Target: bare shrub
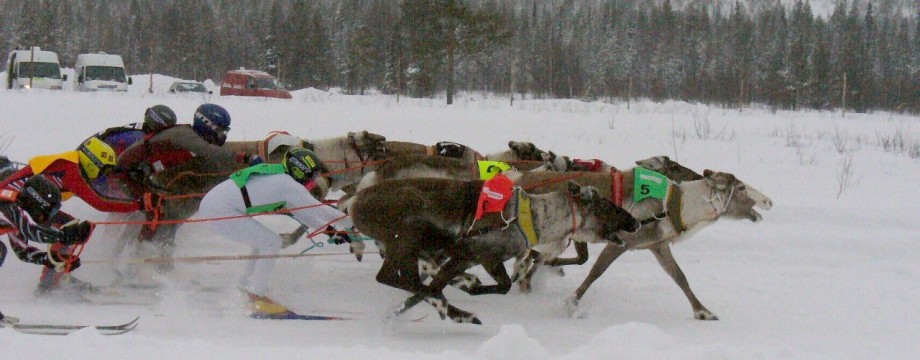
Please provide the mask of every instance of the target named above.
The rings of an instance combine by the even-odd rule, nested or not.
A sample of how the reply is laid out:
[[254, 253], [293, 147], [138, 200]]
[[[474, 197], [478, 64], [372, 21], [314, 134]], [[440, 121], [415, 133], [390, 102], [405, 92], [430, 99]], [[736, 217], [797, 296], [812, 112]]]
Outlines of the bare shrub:
[[813, 165], [817, 164], [816, 154], [814, 152], [808, 153], [801, 147], [796, 147], [796, 154], [799, 165]]
[[884, 134], [876, 133], [879, 145], [885, 152], [900, 153], [905, 152], [905, 147], [906, 145], [904, 139], [903, 131], [901, 127], [895, 129], [893, 134]]
[[851, 139], [849, 138], [848, 131], [837, 126], [833, 135], [831, 139], [834, 145], [835, 150], [840, 154], [842, 154], [848, 151], [855, 149], [855, 146], [851, 143]]
[[844, 191], [853, 185], [855, 185], [853, 163], [854, 152], [850, 151], [847, 151], [841, 160], [837, 171], [838, 189], [836, 197], [838, 200]]
[[797, 148], [801, 148], [803, 145], [803, 140], [802, 142], [804, 136], [802, 130], [798, 129], [794, 124], [790, 124], [788, 129], [785, 134], [786, 144], [787, 147]]
[[708, 107], [705, 113], [697, 108], [693, 109], [693, 128], [696, 132], [696, 137], [701, 140], [709, 140], [712, 135], [712, 125], [709, 121], [709, 112]]

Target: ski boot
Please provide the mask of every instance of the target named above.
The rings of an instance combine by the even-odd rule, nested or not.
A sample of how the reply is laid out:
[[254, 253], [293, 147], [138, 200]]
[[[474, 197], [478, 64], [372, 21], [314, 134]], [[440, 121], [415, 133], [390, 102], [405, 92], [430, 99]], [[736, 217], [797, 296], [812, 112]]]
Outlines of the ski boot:
[[79, 294], [92, 293], [100, 292], [99, 288], [90, 283], [77, 278], [69, 273], [64, 273], [55, 271], [49, 268], [45, 268], [43, 272], [36, 290], [35, 295], [40, 297], [53, 292], [63, 292]]
[[243, 289], [243, 293], [248, 296], [248, 305], [250, 312], [250, 316], [256, 318], [267, 318], [283, 316], [294, 313], [284, 306], [277, 303], [273, 300], [265, 296], [257, 295]]

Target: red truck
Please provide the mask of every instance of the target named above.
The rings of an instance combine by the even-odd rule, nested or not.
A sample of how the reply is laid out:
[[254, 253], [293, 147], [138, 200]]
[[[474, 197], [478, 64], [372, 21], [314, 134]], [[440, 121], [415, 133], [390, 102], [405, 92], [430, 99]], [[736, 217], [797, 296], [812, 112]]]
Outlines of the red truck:
[[287, 99], [292, 99], [291, 95], [277, 79], [268, 73], [256, 70], [239, 69], [241, 70], [230, 70], [225, 74], [220, 89], [220, 96], [245, 96], [268, 97]]

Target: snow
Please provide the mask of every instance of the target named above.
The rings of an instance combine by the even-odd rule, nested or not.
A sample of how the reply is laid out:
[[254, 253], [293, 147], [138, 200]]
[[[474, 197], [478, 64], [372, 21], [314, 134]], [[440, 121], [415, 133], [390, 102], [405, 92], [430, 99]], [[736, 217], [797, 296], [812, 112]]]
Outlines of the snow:
[[[25, 322], [119, 323], [141, 315], [140, 327], [127, 335], [106, 337], [88, 329], [63, 337], [27, 335], [0, 328], [0, 359], [100, 358], [177, 360], [279, 358], [370, 359], [913, 359], [920, 330], [920, 262], [920, 223], [916, 222], [919, 205], [918, 117], [890, 113], [790, 112], [750, 108], [740, 111], [680, 102], [612, 104], [559, 100], [516, 100], [511, 108], [507, 99], [463, 93], [451, 107], [441, 99], [411, 99], [377, 95], [360, 97], [312, 89], [296, 91], [292, 100], [210, 96], [176, 96], [165, 92], [174, 79], [154, 74], [154, 93], [148, 93], [150, 75], [135, 75], [127, 93], [78, 93], [67, 91], [0, 91], [0, 151], [15, 160], [70, 150], [90, 134], [111, 126], [138, 121], [147, 107], [160, 103], [173, 107], [182, 122], [190, 122], [194, 109], [206, 99], [225, 106], [234, 118], [230, 140], [256, 140], [277, 129], [309, 139], [320, 139], [366, 129], [392, 139], [430, 144], [449, 139], [487, 153], [502, 151], [509, 140], [532, 141], [540, 147], [577, 158], [599, 158], [624, 169], [639, 159], [664, 154], [699, 172], [706, 168], [730, 172], [772, 198], [775, 204], [761, 222], [722, 220], [672, 248], [700, 301], [721, 318], [711, 322], [694, 320], [688, 301], [647, 250], [625, 253], [589, 290], [582, 301], [583, 318], [566, 318], [562, 304], [584, 279], [602, 246], [593, 244], [588, 265], [566, 267], [564, 277], [538, 272], [534, 292], [472, 297], [451, 288], [445, 293], [453, 305], [475, 312], [485, 325], [460, 325], [439, 319], [432, 307], [422, 304], [393, 322], [384, 318], [407, 294], [374, 281], [382, 259], [371, 253], [358, 263], [343, 246], [327, 245], [307, 254], [342, 254], [278, 260], [268, 295], [298, 312], [356, 317], [350, 321], [269, 321], [248, 319], [234, 285], [245, 262], [177, 263], [158, 290], [115, 288], [112, 300], [138, 304], [86, 304], [63, 298], [36, 298], [33, 294], [41, 268], [9, 256], [0, 273], [0, 310]], [[75, 275], [101, 286], [114, 280], [113, 266], [97, 263], [112, 260], [118, 226], [99, 226], [82, 257], [86, 263]], [[176, 256], [245, 255], [248, 248], [212, 235], [198, 223], [180, 228]], [[97, 212], [78, 200], [69, 200], [63, 209], [88, 220], [125, 219]], [[267, 219], [280, 232], [295, 226], [284, 219]], [[307, 248], [309, 240], [282, 251], [295, 254]], [[852, 176], [838, 198], [842, 173]], [[481, 267], [472, 272], [485, 277]]]

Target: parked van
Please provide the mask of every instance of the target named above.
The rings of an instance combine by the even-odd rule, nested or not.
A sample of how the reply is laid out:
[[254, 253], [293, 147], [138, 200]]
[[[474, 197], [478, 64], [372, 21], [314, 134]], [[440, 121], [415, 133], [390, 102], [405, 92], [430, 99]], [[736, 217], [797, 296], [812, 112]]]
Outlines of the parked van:
[[74, 68], [74, 73], [75, 80], [74, 89], [78, 91], [127, 91], [127, 86], [132, 84], [132, 79], [126, 76], [123, 60], [120, 55], [108, 54], [102, 52], [92, 54], [81, 54], [77, 56], [76, 62]]
[[61, 90], [63, 82], [67, 79], [66, 75], [61, 74], [58, 57], [56, 53], [51, 51], [45, 51], [38, 47], [34, 47], [24, 50], [14, 50], [9, 53], [6, 67], [7, 77], [7, 89], [44, 89]]
[[268, 97], [288, 99], [292, 98], [291, 94], [284, 88], [278, 80], [271, 75], [265, 72], [254, 70], [241, 69], [239, 70], [229, 70], [225, 75], [220, 90], [220, 96], [232, 95], [237, 96], [249, 96]]

